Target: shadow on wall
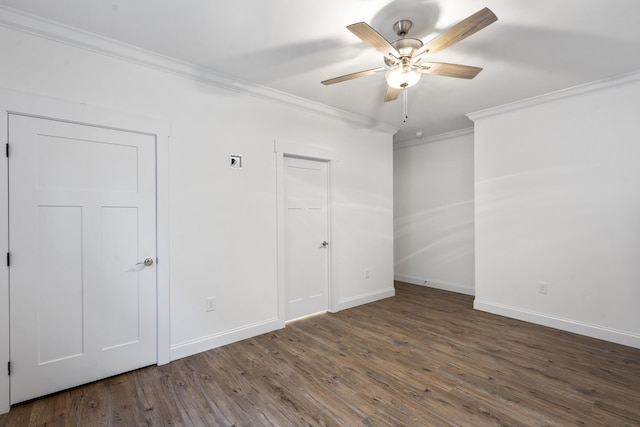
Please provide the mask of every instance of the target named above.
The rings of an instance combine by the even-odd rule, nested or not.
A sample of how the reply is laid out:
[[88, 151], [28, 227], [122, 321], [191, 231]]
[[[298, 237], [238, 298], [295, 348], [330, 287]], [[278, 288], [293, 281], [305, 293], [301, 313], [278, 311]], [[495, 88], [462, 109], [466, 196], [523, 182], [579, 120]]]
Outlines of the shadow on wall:
[[394, 230], [395, 271], [397, 275], [421, 278], [425, 280], [462, 284], [472, 286], [474, 282], [474, 225], [473, 218], [474, 200], [468, 200], [427, 210], [411, 215], [396, 218]]

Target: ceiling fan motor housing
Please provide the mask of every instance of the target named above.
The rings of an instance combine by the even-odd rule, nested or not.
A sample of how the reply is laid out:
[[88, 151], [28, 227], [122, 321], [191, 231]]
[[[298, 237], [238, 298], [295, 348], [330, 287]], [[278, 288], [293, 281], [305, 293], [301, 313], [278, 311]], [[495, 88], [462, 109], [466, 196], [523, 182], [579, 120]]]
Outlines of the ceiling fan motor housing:
[[[421, 40], [413, 38], [402, 38], [391, 43], [392, 46], [400, 53], [401, 57], [406, 57], [410, 58], [414, 52], [418, 49], [423, 46], [423, 42]], [[393, 61], [385, 56], [384, 61], [387, 66], [391, 66], [398, 62], [397, 61]]]

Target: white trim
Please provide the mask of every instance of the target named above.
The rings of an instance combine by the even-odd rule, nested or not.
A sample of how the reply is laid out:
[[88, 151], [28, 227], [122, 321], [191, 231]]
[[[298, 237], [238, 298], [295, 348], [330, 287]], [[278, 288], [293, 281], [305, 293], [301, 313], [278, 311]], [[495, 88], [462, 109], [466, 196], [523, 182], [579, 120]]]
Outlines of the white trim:
[[372, 292], [352, 297], [339, 300], [337, 310], [329, 310], [332, 312], [348, 309], [373, 302], [383, 299], [393, 297], [395, 296], [395, 287], [390, 287], [392, 288]]
[[268, 320], [228, 331], [203, 337], [171, 346], [171, 361], [176, 360], [226, 345], [263, 334], [282, 328], [280, 327], [278, 319], [270, 319]]
[[532, 311], [491, 302], [476, 299], [474, 302], [474, 309], [549, 327], [595, 338], [640, 349], [640, 335], [633, 333], [600, 326]]
[[[170, 330], [169, 235], [169, 180], [168, 176], [169, 155], [168, 142], [170, 135], [170, 123], [146, 117], [142, 117], [124, 112], [114, 111], [92, 106], [0, 88], [0, 111], [4, 114], [11, 112], [32, 116], [52, 118], [61, 120], [102, 126], [106, 128], [132, 131], [156, 136], [157, 172], [157, 256], [159, 261], [157, 268], [157, 364], [169, 363]], [[8, 269], [4, 266], [0, 266], [0, 331], [0, 348], [4, 349], [0, 355], [0, 364], [9, 359], [9, 332]], [[1, 162], [0, 171], [0, 225], [0, 244], [6, 248], [8, 240], [6, 234], [8, 221], [7, 217], [8, 209], [6, 162]], [[9, 411], [9, 399], [10, 385], [8, 376], [0, 375], [0, 413]], [[7, 117], [1, 120], [0, 133], [7, 138]], [[2, 358], [6, 350], [6, 360]]]
[[472, 127], [462, 129], [444, 133], [428, 137], [404, 142], [400, 142], [394, 145], [393, 149], [394, 151], [420, 145], [448, 140], [454, 138], [470, 135], [473, 135], [474, 131], [474, 127]]
[[540, 105], [587, 94], [623, 85], [634, 83], [640, 80], [640, 71], [633, 72], [572, 87], [518, 101], [498, 106], [467, 114], [467, 117], [473, 121], [522, 109]]
[[366, 128], [371, 128], [389, 134], [395, 134], [399, 128], [387, 124], [376, 122], [371, 119], [313, 101], [260, 85], [235, 79], [215, 73], [205, 68], [159, 54], [124, 43], [49, 20], [4, 6], [0, 6], [0, 26], [32, 34], [130, 62], [164, 72], [234, 91], [244, 93], [292, 107], [339, 119]]
[[440, 280], [420, 279], [414, 277], [399, 275], [395, 275], [394, 280], [427, 287], [463, 294], [473, 296], [475, 296], [475, 288], [467, 286], [467, 285], [450, 282]]
[[274, 143], [274, 150], [276, 157], [277, 237], [277, 274], [278, 304], [278, 322], [281, 328], [285, 327], [286, 313], [285, 250], [285, 227], [284, 214], [285, 210], [284, 191], [284, 156], [291, 156], [327, 162], [327, 170], [329, 183], [328, 206], [329, 211], [328, 222], [330, 249], [328, 284], [328, 311], [335, 312], [338, 306], [337, 297], [337, 292], [334, 288], [337, 275], [337, 249], [339, 245], [337, 234], [333, 225], [337, 224], [336, 215], [336, 210], [333, 203], [336, 185], [336, 175], [333, 170], [339, 162], [337, 155], [334, 151], [309, 145], [288, 142], [277, 139]]
[[[9, 291], [9, 269], [4, 262], [0, 264], [0, 368], [4, 367], [10, 359], [10, 350], [9, 346], [10, 342]], [[0, 253], [8, 253], [8, 159], [0, 162]], [[10, 407], [10, 377], [4, 372], [0, 371], [0, 414], [8, 412]], [[1, 109], [5, 117], [0, 118], [0, 135], [2, 135], [2, 142], [6, 144], [8, 137], [8, 126], [6, 109]], [[6, 101], [0, 90], [0, 97], [3, 108]]]
[[169, 155], [170, 127], [166, 123], [162, 123], [164, 129], [156, 131], [157, 150], [156, 163], [156, 181], [157, 243], [157, 308], [157, 364], [162, 365], [170, 362], [171, 329], [170, 312], [170, 224], [169, 214], [170, 210], [169, 190], [170, 186], [169, 177]]

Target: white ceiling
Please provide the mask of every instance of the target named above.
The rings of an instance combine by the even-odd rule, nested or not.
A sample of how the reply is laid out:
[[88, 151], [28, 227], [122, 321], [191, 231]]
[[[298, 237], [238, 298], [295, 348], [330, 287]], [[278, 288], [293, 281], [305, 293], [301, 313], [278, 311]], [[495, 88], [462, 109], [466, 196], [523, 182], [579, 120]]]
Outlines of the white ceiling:
[[[416, 131], [422, 131], [425, 137], [472, 126], [464, 114], [640, 69], [640, 0], [544, 0], [526, 1], [504, 0], [326, 0], [322, 1], [294, 0], [0, 0], [0, 4], [203, 67], [221, 75], [262, 85], [398, 127], [395, 142], [416, 140]], [[385, 81], [382, 73], [330, 86], [321, 85], [320, 80], [384, 65], [382, 57], [344, 28], [350, 24], [364, 20], [390, 41], [396, 39], [391, 26], [399, 19], [412, 19], [415, 25], [409, 35], [425, 40], [486, 6], [498, 16], [497, 22], [457, 44], [430, 57], [430, 61], [450, 62], [483, 67], [483, 71], [473, 80], [467, 80], [425, 75], [416, 87], [409, 89], [409, 120], [402, 123], [402, 99], [384, 104]]]

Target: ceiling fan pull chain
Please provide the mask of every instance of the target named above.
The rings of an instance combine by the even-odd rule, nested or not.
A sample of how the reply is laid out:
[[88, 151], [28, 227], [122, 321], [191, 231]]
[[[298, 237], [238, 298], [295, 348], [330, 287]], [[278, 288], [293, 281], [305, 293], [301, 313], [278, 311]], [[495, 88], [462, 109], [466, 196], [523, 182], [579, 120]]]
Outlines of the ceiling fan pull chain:
[[403, 121], [405, 124], [408, 118], [408, 90], [406, 87], [403, 91], [403, 113], [404, 119], [403, 117]]

